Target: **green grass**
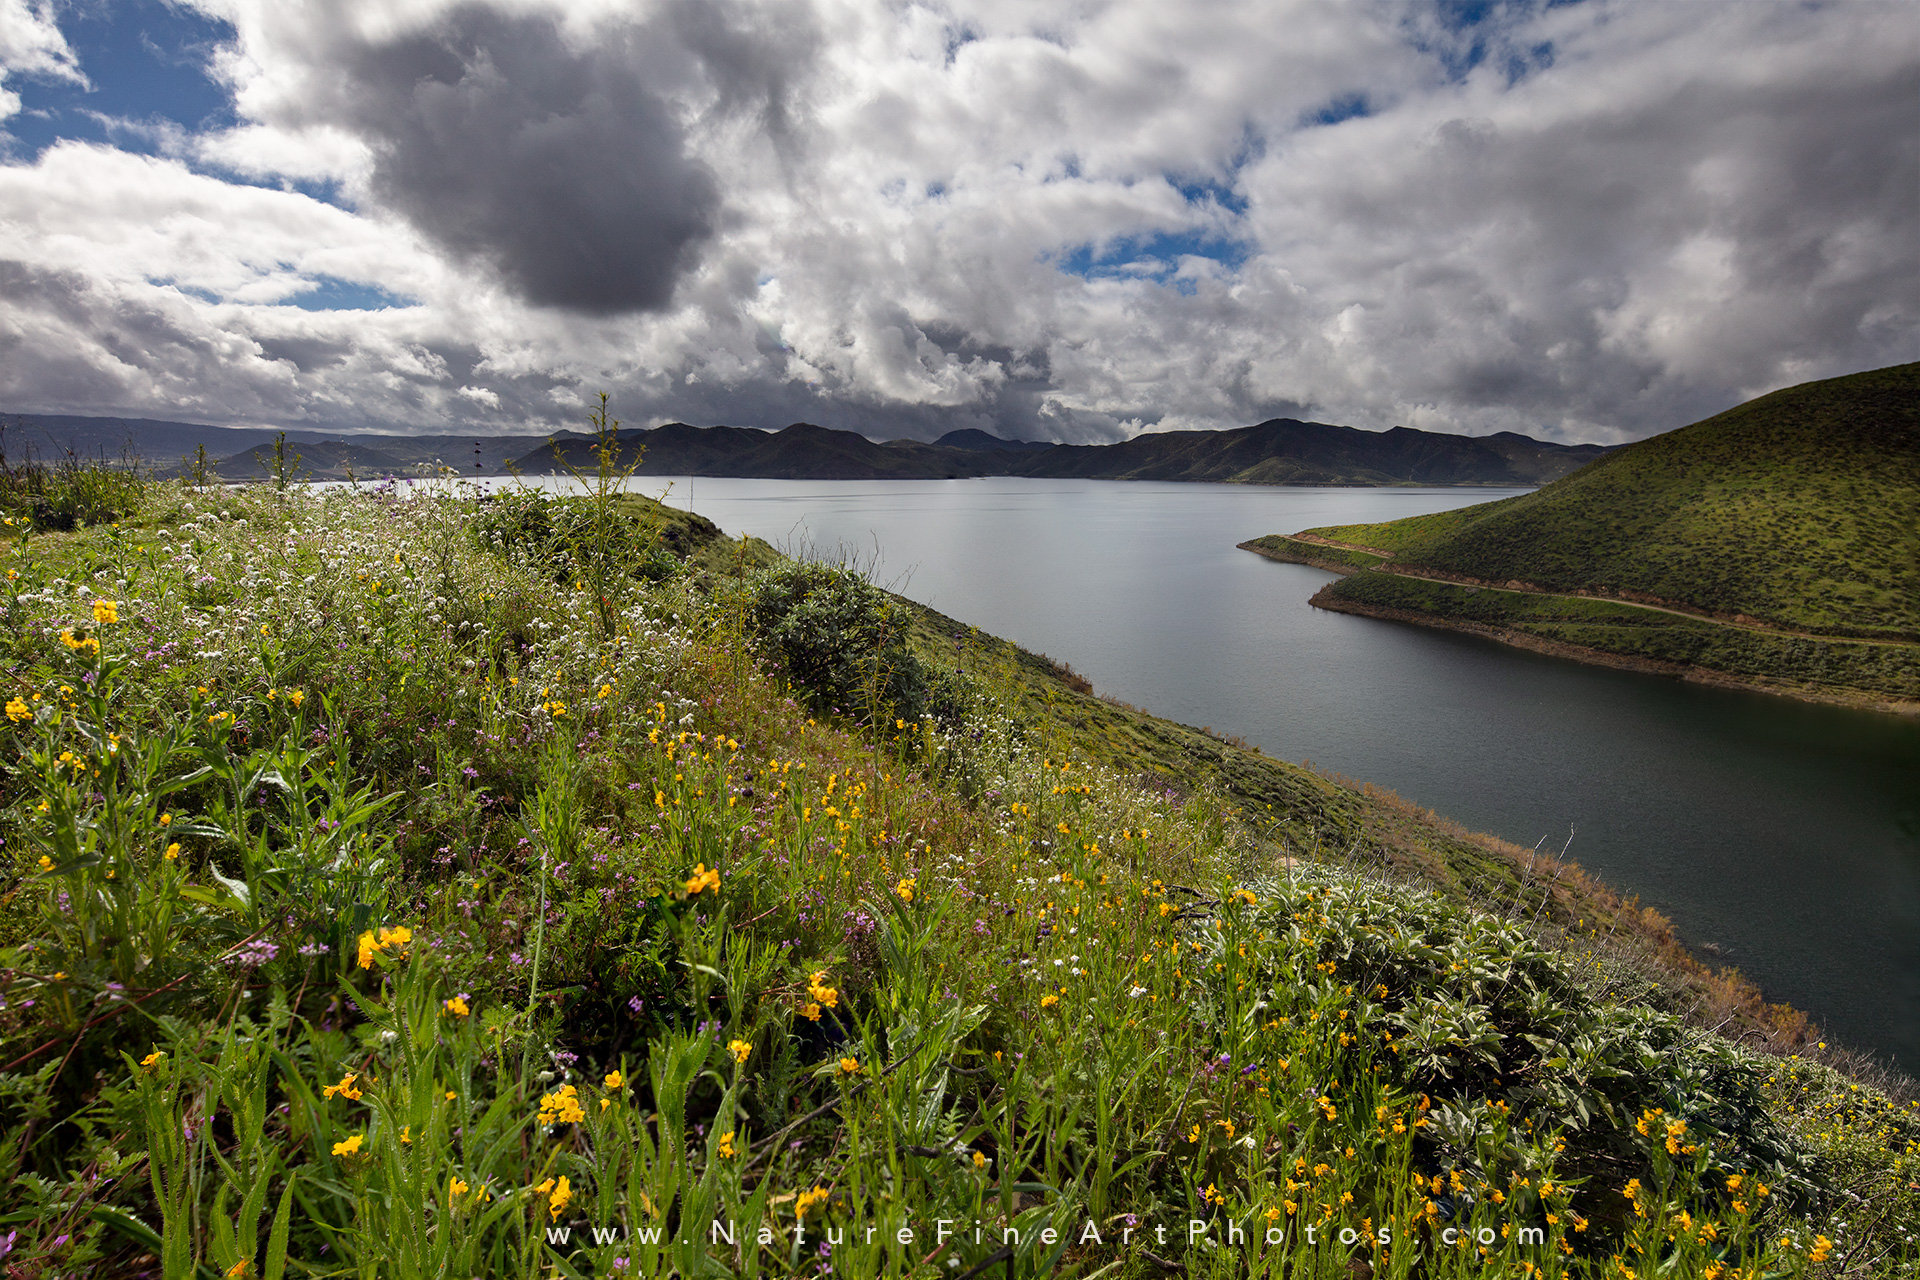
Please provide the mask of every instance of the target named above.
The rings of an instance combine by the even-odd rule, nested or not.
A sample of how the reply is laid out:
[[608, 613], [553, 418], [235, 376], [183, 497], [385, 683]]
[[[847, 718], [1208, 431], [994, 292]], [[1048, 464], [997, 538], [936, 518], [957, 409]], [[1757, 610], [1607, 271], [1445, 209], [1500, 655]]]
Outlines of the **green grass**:
[[1328, 589], [1331, 607], [1402, 611], [1450, 624], [1474, 624], [1631, 659], [1709, 669], [1756, 682], [1776, 682], [1807, 690], [1849, 692], [1864, 698], [1920, 699], [1920, 647], [1780, 635], [1686, 618], [1609, 601], [1475, 588], [1374, 572], [1342, 580]]
[[1549, 590], [1650, 597], [1716, 615], [1744, 615], [1782, 627], [1838, 635], [1920, 638], [1920, 363], [1783, 389], [1691, 426], [1630, 445], [1534, 493], [1460, 510], [1385, 524], [1323, 528], [1308, 532], [1393, 552], [1396, 564], [1495, 582], [1517, 580]]
[[[759, 628], [780, 575], [769, 552], [643, 502], [476, 501], [449, 488], [390, 495], [148, 487], [116, 526], [18, 532], [6, 546], [7, 775], [0, 785], [0, 1226], [21, 1274], [308, 1275], [965, 1275], [1201, 1275], [1374, 1276], [1835, 1274], [1842, 1258], [1909, 1275], [1917, 1113], [1868, 1090], [1843, 1114], [1828, 1088], [1671, 1013], [1611, 922], [1565, 920], [1578, 871], [1508, 853], [1385, 797], [1093, 696], [1068, 670], [924, 610], [912, 611], [912, 662], [888, 640], [848, 678], [927, 706], [924, 718], [839, 718], [782, 675]], [[829, 575], [813, 584], [821, 608], [898, 608]], [[1849, 1207], [1861, 1196], [1900, 1213], [1865, 1223]]]
[[1280, 535], [1269, 535], [1241, 544], [1242, 548], [1278, 560], [1307, 564], [1342, 572], [1349, 572], [1375, 567], [1384, 562], [1387, 557], [1341, 547], [1331, 547]]

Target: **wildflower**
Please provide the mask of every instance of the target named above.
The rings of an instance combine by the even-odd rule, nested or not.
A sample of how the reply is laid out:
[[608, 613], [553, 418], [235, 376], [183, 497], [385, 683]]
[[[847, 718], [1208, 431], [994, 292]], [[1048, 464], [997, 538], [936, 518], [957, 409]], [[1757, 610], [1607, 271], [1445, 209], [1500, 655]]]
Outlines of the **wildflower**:
[[243, 1257], [226, 1270], [225, 1277], [240, 1277], [246, 1274], [252, 1266], [252, 1259]]
[[470, 1188], [469, 1184], [465, 1182], [456, 1175], [450, 1179], [448, 1195], [449, 1207], [451, 1209], [457, 1197], [467, 1192]]
[[20, 698], [16, 697], [9, 700], [6, 706], [6, 713], [10, 721], [18, 723], [31, 720], [34, 714], [30, 706]]
[[363, 1091], [353, 1087], [354, 1081], [358, 1078], [357, 1073], [349, 1073], [345, 1074], [338, 1084], [323, 1087], [323, 1099], [330, 1099], [337, 1094], [351, 1100], [357, 1100], [363, 1096]]
[[982, 1152], [976, 1150], [972, 1156], [973, 1163], [976, 1169], [984, 1169], [989, 1162]]
[[861, 1069], [857, 1058], [849, 1056], [840, 1058], [838, 1065], [839, 1073], [846, 1075], [853, 1075], [858, 1073]]
[[732, 1158], [735, 1154], [734, 1139], [736, 1131], [728, 1131], [720, 1137], [717, 1151], [721, 1158]]
[[164, 854], [165, 861], [174, 861], [178, 859], [181, 847], [178, 842], [170, 842]]
[[626, 1082], [622, 1073], [617, 1069], [608, 1073], [603, 1079], [603, 1086], [610, 1090], [616, 1090], [622, 1088]]
[[443, 1007], [447, 1014], [456, 1017], [468, 1017], [471, 1011], [465, 1000], [458, 996], [443, 1001]]
[[557, 1092], [543, 1095], [539, 1104], [538, 1121], [543, 1126], [565, 1123], [581, 1123], [586, 1116], [579, 1104], [576, 1086], [567, 1085]]
[[739, 1039], [735, 1039], [729, 1042], [727, 1049], [737, 1064], [743, 1064], [750, 1055], [752, 1047], [749, 1043]]
[[162, 812], [157, 819], [158, 825], [164, 828], [170, 825], [172, 818], [171, 812]]
[[689, 896], [696, 896], [706, 890], [718, 891], [721, 885], [721, 880], [717, 869], [707, 869], [703, 863], [697, 863], [693, 876], [685, 882], [685, 890]]
[[360, 968], [367, 969], [371, 967], [373, 956], [378, 953], [379, 949], [375, 934], [370, 930], [363, 933], [358, 941], [358, 964]]
[[403, 926], [392, 928], [384, 928], [380, 931], [378, 939], [379, 946], [383, 949], [389, 947], [403, 948], [409, 944], [412, 936], [410, 928]]
[[99, 625], [104, 625], [118, 623], [117, 602], [103, 599], [96, 599], [93, 604], [92, 611], [95, 622]]
[[825, 1008], [837, 1008], [837, 989], [825, 985], [827, 971], [814, 971], [809, 980], [809, 997]]
[[810, 1190], [800, 1193], [795, 1202], [795, 1211], [796, 1219], [803, 1219], [814, 1205], [824, 1202], [828, 1197], [828, 1193], [818, 1186], [813, 1186]]
[[552, 1220], [556, 1222], [573, 1196], [568, 1177], [562, 1175], [557, 1179], [549, 1178], [534, 1187], [534, 1191], [548, 1199], [548, 1210]]
[[815, 1002], [808, 1002], [800, 1010], [802, 1016], [816, 1022], [821, 1018], [821, 1006]]
[[336, 1156], [353, 1156], [360, 1152], [364, 1143], [364, 1135], [356, 1134], [349, 1138], [334, 1144], [332, 1148], [332, 1154]]
[[38, 860], [38, 864], [43, 871], [49, 871], [53, 869], [54, 864], [48, 855], [42, 854]]
[[904, 902], [909, 903], [913, 901], [917, 882], [915, 878], [910, 877], [902, 879], [896, 886], [895, 892]]
[[295, 708], [299, 708], [304, 702], [304, 692], [298, 689], [290, 691], [287, 695], [287, 699]]
[[444, 1100], [450, 1102], [455, 1101], [458, 1095], [456, 1091], [449, 1090], [444, 1092]]
[[1230, 1121], [1222, 1120], [1215, 1123], [1223, 1129], [1225, 1137], [1228, 1141], [1232, 1140], [1236, 1132], [1236, 1126]]
[[165, 1056], [164, 1051], [155, 1050], [140, 1061], [140, 1067], [150, 1069], [156, 1067]]
[[1057, 994], [1049, 993], [1040, 1000], [1040, 1007], [1044, 1009], [1052, 1007], [1059, 1003], [1059, 998]]
[[1833, 1244], [1829, 1238], [1820, 1234], [1816, 1234], [1814, 1247], [1808, 1254], [1809, 1262], [1818, 1263], [1826, 1261], [1832, 1252]]

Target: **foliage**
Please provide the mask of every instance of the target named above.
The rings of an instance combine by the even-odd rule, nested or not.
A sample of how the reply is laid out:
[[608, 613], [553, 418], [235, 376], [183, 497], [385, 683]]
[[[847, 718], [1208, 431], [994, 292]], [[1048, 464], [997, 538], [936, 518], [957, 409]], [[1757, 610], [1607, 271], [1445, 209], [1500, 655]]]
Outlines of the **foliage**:
[[[1822, 1274], [1844, 1257], [1888, 1275], [1914, 1272], [1913, 1242], [1840, 1206], [1914, 1180], [1913, 1113], [1879, 1098], [1798, 1121], [1777, 1066], [1646, 1006], [1613, 1000], [1527, 928], [1341, 867], [1275, 856], [1294, 832], [1364, 830], [1365, 797], [1319, 777], [1240, 758], [1206, 734], [1140, 718], [1124, 723], [1217, 763], [1157, 786], [1086, 758], [1110, 705], [1058, 689], [1059, 672], [894, 602], [847, 570], [809, 564], [726, 580], [749, 548], [701, 544], [709, 569], [634, 576], [627, 561], [556, 569], [512, 505], [432, 485], [362, 492], [152, 490], [121, 525], [10, 540], [0, 973], [0, 1246], [20, 1274], [509, 1275], [1009, 1274], [1400, 1276]], [[789, 696], [796, 663], [773, 670], [743, 657], [744, 636], [822, 659], [805, 707]], [[609, 554], [589, 536], [567, 554]]]
[[84, 458], [70, 451], [52, 464], [33, 459], [30, 453], [16, 460], [6, 453], [3, 431], [0, 427], [0, 510], [11, 527], [18, 523], [45, 530], [64, 531], [83, 525], [110, 522], [137, 508], [148, 483], [135, 468], [110, 466], [104, 460]]
[[1503, 501], [1385, 524], [1314, 529], [1310, 533], [1394, 553], [1395, 563], [1498, 584], [1517, 580], [1551, 591], [1579, 591], [1671, 602], [1718, 616], [1746, 615], [1778, 626], [1841, 636], [1920, 639], [1920, 364], [1910, 364], [1779, 390], [1696, 424], [1627, 446], [1536, 492]]
[[1547, 641], [1650, 662], [1706, 668], [1745, 678], [1823, 690], [1849, 690], [1868, 695], [1920, 699], [1920, 645], [1781, 634], [1676, 616], [1609, 601], [1478, 588], [1383, 573], [1356, 574], [1327, 588], [1330, 607], [1350, 605], [1422, 615], [1450, 624], [1466, 623], [1518, 632]]
[[753, 623], [758, 642], [818, 710], [841, 712], [862, 720], [920, 720], [928, 697], [926, 672], [907, 646], [908, 618], [898, 604], [851, 568], [821, 562], [799, 561], [763, 571], [749, 583]]

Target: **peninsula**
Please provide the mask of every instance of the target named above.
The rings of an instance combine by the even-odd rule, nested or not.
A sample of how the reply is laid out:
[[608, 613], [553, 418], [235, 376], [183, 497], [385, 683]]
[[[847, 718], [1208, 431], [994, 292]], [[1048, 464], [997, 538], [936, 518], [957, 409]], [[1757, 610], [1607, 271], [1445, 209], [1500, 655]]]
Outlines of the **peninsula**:
[[1911, 712], [1920, 711], [1920, 364], [1908, 364], [1779, 390], [1687, 427], [1626, 446], [1535, 493], [1382, 524], [1327, 527], [1259, 538], [1239, 545], [1270, 558], [1312, 564], [1344, 575], [1312, 597], [1323, 608], [1465, 631], [1576, 659], [1809, 698]]

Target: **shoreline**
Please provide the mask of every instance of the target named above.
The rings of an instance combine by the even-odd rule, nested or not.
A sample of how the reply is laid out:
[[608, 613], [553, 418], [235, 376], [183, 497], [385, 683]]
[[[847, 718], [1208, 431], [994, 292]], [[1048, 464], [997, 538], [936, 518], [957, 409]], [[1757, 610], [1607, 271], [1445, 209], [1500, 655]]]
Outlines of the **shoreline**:
[[[1807, 702], [1906, 717], [1920, 717], [1920, 700], [1890, 698], [1852, 689], [1813, 687], [1739, 676], [1713, 668], [1661, 659], [1638, 657], [1537, 637], [1523, 631], [1412, 610], [1364, 604], [1334, 598], [1324, 585], [1307, 602], [1314, 608], [1466, 634], [1542, 654], [1598, 666], [1675, 679], [1718, 688], [1755, 692]], [[1333, 559], [1302, 554], [1287, 555], [1249, 540], [1236, 547], [1277, 562], [1302, 564], [1346, 577], [1358, 571], [1352, 566]]]

